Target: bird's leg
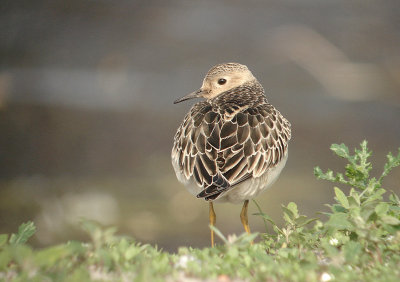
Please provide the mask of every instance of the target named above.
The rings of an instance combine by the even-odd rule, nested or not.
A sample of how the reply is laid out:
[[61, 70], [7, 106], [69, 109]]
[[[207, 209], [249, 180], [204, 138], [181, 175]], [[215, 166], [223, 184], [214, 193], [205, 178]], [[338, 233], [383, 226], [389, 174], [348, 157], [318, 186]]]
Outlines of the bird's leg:
[[[215, 226], [216, 220], [216, 215], [213, 207], [213, 203], [211, 202], [209, 202], [209, 218], [210, 224], [211, 226]], [[214, 247], [214, 232], [211, 228], [211, 246]]]
[[245, 200], [243, 205], [242, 210], [240, 215], [241, 221], [245, 230], [249, 235], [250, 233], [250, 228], [248, 222], [248, 214], [247, 216], [248, 206], [249, 200]]

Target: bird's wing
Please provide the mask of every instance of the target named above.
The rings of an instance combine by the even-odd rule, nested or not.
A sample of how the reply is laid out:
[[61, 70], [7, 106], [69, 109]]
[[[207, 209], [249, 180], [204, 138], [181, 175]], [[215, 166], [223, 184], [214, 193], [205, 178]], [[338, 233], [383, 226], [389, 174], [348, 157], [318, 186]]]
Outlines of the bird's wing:
[[185, 118], [175, 137], [173, 154], [178, 162], [183, 175], [188, 179], [193, 176], [198, 185], [205, 188], [197, 197], [212, 200], [216, 199], [219, 195], [251, 177], [259, 177], [269, 169], [277, 165], [285, 154], [291, 135], [289, 122], [271, 105], [266, 103], [254, 108], [228, 110], [223, 113], [216, 112], [211, 106], [196, 107], [196, 104]]

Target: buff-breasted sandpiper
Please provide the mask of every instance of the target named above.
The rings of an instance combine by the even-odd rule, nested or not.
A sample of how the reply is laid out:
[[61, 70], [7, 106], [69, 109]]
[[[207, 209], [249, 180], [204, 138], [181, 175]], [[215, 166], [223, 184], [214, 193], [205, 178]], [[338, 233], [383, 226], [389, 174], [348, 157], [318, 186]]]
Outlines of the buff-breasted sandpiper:
[[[205, 100], [197, 103], [191, 108], [176, 132], [171, 156], [173, 166], [179, 181], [183, 183], [192, 194], [209, 202], [209, 219], [212, 226], [216, 224], [216, 217], [213, 205], [213, 201], [239, 203], [244, 202], [240, 217], [246, 232], [250, 233], [247, 212], [249, 201], [268, 188], [275, 182], [285, 165], [288, 155], [288, 143], [291, 137], [291, 125], [274, 106], [267, 101], [263, 87], [244, 64], [232, 63], [226, 63], [217, 65], [210, 69], [204, 79], [200, 89], [176, 100], [175, 104], [193, 98], [204, 98]], [[211, 243], [214, 247], [214, 233], [211, 229]]]

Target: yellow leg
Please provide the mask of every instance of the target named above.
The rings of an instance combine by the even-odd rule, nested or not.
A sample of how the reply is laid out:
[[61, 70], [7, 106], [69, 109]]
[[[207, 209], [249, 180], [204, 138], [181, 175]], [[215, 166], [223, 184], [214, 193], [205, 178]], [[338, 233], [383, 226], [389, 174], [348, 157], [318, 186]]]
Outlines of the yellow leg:
[[[210, 224], [211, 226], [215, 226], [216, 220], [216, 215], [213, 207], [213, 203], [211, 202], [209, 202], [209, 218]], [[214, 232], [215, 231], [211, 230], [211, 246], [214, 247]]]
[[241, 221], [246, 232], [249, 234], [251, 233], [250, 230], [250, 228], [248, 222], [248, 217], [247, 213], [249, 200], [245, 200], [244, 204], [243, 205], [242, 210], [240, 215]]

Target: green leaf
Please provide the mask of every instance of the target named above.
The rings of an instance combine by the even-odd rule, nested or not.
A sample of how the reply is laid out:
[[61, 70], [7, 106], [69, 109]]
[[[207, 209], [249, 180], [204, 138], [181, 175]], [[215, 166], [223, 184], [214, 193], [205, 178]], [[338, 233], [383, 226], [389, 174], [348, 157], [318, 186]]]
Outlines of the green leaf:
[[209, 225], [209, 228], [214, 231], [217, 236], [222, 239], [224, 243], [228, 245], [229, 243], [228, 239], [223, 235], [221, 231], [214, 226], [213, 225]]
[[335, 213], [331, 215], [329, 219], [326, 223], [326, 226], [331, 227], [337, 230], [347, 229], [351, 229], [352, 228], [352, 224], [349, 222], [347, 218], [349, 216], [345, 213]]
[[389, 197], [389, 200], [394, 204], [398, 206], [400, 206], [400, 200], [398, 196], [397, 196], [393, 191]]
[[8, 238], [8, 234], [0, 234], [0, 248], [7, 243]]
[[299, 217], [297, 205], [293, 202], [290, 202], [287, 206], [288, 209], [293, 213], [294, 217], [294, 218], [298, 218]]
[[86, 266], [82, 265], [81, 266], [77, 268], [69, 275], [67, 280], [71, 282], [90, 281], [90, 276]]
[[338, 204], [335, 204], [331, 206], [332, 211], [334, 212], [338, 212], [343, 213], [347, 212], [347, 211], [343, 206]]
[[284, 217], [285, 221], [293, 224], [294, 222], [294, 216], [293, 212], [286, 207], [284, 206], [282, 206], [282, 209], [284, 213]]
[[70, 254], [70, 249], [65, 245], [57, 245], [59, 246], [55, 246], [44, 249], [37, 252], [35, 258], [35, 262], [39, 265], [45, 267], [49, 267], [53, 266], [56, 262]]
[[125, 256], [126, 260], [130, 260], [136, 256], [140, 253], [140, 248], [139, 248], [133, 244], [131, 245], [127, 248], [125, 252]]
[[369, 151], [368, 150], [367, 146], [367, 142], [365, 139], [361, 144], [361, 151], [360, 151], [356, 149], [355, 151], [359, 160], [360, 165], [358, 169], [366, 176], [368, 176], [368, 173], [372, 167], [370, 163], [368, 162], [367, 161], [370, 156], [371, 156], [371, 152]]
[[336, 257], [338, 253], [338, 249], [334, 246], [331, 245], [327, 240], [323, 240], [321, 243], [321, 245], [329, 257]]
[[386, 190], [382, 188], [381, 188], [377, 190], [376, 190], [370, 195], [369, 195], [367, 199], [365, 199], [364, 203], [367, 203], [376, 201], [380, 201], [382, 200], [382, 196], [385, 192], [386, 194]]
[[22, 265], [23, 264], [32, 259], [33, 250], [32, 249], [29, 245], [25, 244], [14, 244], [16, 245], [11, 245], [9, 249], [11, 252], [13, 260], [14, 261], [18, 264]]
[[338, 201], [344, 208], [349, 209], [349, 203], [347, 198], [343, 192], [337, 187], [334, 187], [335, 194]]
[[305, 216], [301, 215], [303, 216], [299, 216], [296, 220], [296, 223], [298, 227], [302, 227], [308, 224], [317, 220], [319, 219], [317, 218], [313, 218], [309, 219]]
[[384, 177], [388, 175], [391, 170], [395, 167], [400, 166], [400, 147], [398, 150], [398, 154], [397, 156], [393, 156], [393, 155], [390, 151], [387, 156], [387, 161], [385, 165], [384, 164], [384, 169], [380, 178], [379, 177], [379, 182], [381, 182]]
[[262, 216], [265, 227], [266, 232], [268, 229], [267, 225], [267, 221], [271, 223], [274, 226], [276, 226], [275, 222], [273, 221], [271, 217], [270, 217], [262, 211], [262, 210], [258, 203], [254, 200], [253, 201], [257, 208], [259, 212], [259, 213], [254, 214], [254, 215], [258, 215]]
[[301, 215], [295, 219], [295, 222], [297, 226], [299, 226], [303, 224], [307, 221], [307, 216]]
[[[352, 198], [355, 202], [357, 207], [358, 206], [361, 204], [360, 195], [354, 188], [351, 188], [350, 191], [350, 198]], [[349, 202], [350, 204], [350, 199]]]
[[343, 143], [339, 145], [337, 144], [332, 144], [330, 148], [334, 153], [341, 157], [345, 158], [349, 158], [349, 152], [348, 147], [344, 144]]
[[22, 244], [26, 242], [36, 231], [36, 228], [33, 222], [29, 221], [25, 223], [24, 223], [19, 226], [18, 233], [16, 234], [12, 234], [10, 238], [10, 244], [16, 245], [17, 244]]
[[391, 211], [398, 212], [400, 215], [400, 206], [391, 206], [389, 207]]
[[125, 252], [129, 246], [129, 243], [127, 239], [126, 238], [122, 238], [119, 243], [118, 247], [121, 252]]
[[328, 169], [326, 173], [323, 173], [321, 169], [319, 167], [315, 167], [314, 170], [314, 175], [319, 179], [321, 179], [329, 181], [334, 182], [336, 179], [333, 174], [333, 171]]
[[323, 172], [320, 167], [316, 166], [318, 167], [314, 167], [314, 174], [317, 178], [321, 178], [321, 177], [323, 174]]
[[260, 233], [256, 233], [258, 232], [248, 234], [248, 233], [245, 232], [241, 234], [237, 239], [238, 242], [243, 243], [246, 245], [252, 242], [259, 234]]
[[350, 196], [347, 198], [349, 202], [349, 206], [352, 207], [358, 207], [360, 206], [360, 202], [356, 200], [357, 199], [353, 196]]
[[269, 222], [273, 225], [277, 225], [276, 224], [270, 216], [264, 213], [255, 213], [252, 215], [258, 215], [260, 216], [265, 220]]
[[358, 257], [362, 250], [362, 247], [360, 243], [355, 241], [348, 241], [343, 247], [343, 249], [347, 264], [348, 263], [354, 263], [356, 262]]
[[374, 209], [377, 215], [380, 216], [384, 215], [388, 212], [389, 208], [389, 204], [385, 203], [380, 203], [374, 208], [376, 209]]
[[398, 225], [400, 224], [400, 220], [392, 216], [387, 215], [383, 215], [382, 217], [381, 215], [381, 220], [385, 223], [391, 225]]
[[[0, 252], [0, 271], [2, 271], [6, 270], [7, 267], [10, 262], [11, 262], [12, 258], [11, 254], [8, 248], [6, 248], [6, 249]], [[5, 281], [7, 280], [3, 280], [1, 281]]]
[[335, 182], [341, 183], [348, 184], [348, 183], [347, 179], [346, 181], [342, 173], [337, 173], [336, 175]]

